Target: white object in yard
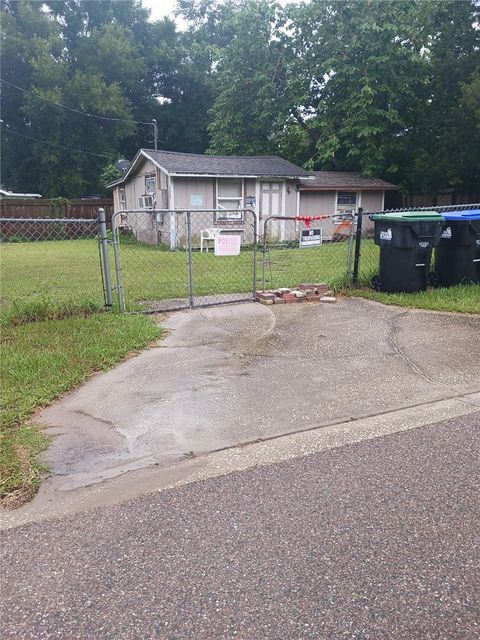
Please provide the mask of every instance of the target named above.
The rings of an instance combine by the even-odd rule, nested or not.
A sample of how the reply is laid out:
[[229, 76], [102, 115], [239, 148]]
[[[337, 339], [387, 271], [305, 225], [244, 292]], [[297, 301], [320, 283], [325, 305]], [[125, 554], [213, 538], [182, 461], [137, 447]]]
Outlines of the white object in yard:
[[217, 228], [208, 228], [201, 231], [200, 236], [200, 249], [202, 253], [205, 245], [206, 252], [208, 252], [208, 241], [215, 241], [215, 238], [221, 233], [221, 229]]
[[214, 244], [215, 248], [215, 255], [220, 256], [225, 256], [240, 255], [240, 250], [242, 237], [241, 235], [223, 234], [220, 233], [215, 236]]

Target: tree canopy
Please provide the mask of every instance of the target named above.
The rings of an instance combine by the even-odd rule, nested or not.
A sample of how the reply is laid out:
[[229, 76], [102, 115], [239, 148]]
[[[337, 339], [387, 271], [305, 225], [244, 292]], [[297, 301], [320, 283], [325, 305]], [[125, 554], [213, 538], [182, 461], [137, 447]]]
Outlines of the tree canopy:
[[152, 21], [139, 0], [46, 0], [42, 3], [30, 0], [1, 0], [2, 20], [2, 184], [16, 190], [41, 192], [44, 196], [70, 196], [102, 192], [104, 178], [119, 157], [131, 158], [139, 147], [152, 147], [152, 117], [159, 123], [159, 148], [186, 152], [232, 154], [278, 154], [309, 169], [352, 170], [389, 179], [401, 186], [405, 193], [420, 193], [434, 198], [448, 188], [460, 193], [478, 193], [480, 181], [480, 37], [478, 4], [467, 0], [318, 0], [281, 6], [271, 0], [177, 0], [177, 12], [187, 26], [182, 32], [171, 19]]

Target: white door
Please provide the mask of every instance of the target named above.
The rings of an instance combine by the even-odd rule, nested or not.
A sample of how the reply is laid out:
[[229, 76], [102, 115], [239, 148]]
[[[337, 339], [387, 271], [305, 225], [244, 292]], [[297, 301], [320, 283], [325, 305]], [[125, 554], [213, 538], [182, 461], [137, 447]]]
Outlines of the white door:
[[260, 218], [264, 220], [266, 218], [270, 216], [277, 216], [282, 215], [281, 206], [281, 194], [282, 182], [260, 182]]
[[[283, 216], [282, 205], [282, 182], [260, 182], [260, 198], [259, 221], [260, 232], [263, 236], [264, 228], [264, 221], [271, 216]], [[277, 221], [270, 221], [268, 224], [269, 238], [274, 239], [282, 240], [284, 235], [284, 223]]]

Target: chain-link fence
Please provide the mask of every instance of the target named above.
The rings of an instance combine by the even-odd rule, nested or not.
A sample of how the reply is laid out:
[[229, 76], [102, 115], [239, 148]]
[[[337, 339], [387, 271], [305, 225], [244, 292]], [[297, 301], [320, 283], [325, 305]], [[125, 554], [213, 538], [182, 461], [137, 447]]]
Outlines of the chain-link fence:
[[[115, 214], [113, 221], [113, 242], [108, 238], [103, 212], [100, 208], [99, 220], [65, 219], [0, 218], [1, 321], [20, 322], [35, 319], [64, 317], [112, 307], [130, 310], [159, 311], [255, 299], [255, 290], [297, 286], [304, 281], [325, 282], [332, 286], [369, 286], [379, 267], [379, 248], [374, 241], [374, 224], [370, 218], [372, 211], [357, 215], [335, 215], [308, 217], [270, 217], [258, 230], [255, 214], [250, 210], [194, 210], [190, 211], [156, 210], [125, 211]], [[455, 210], [480, 209], [480, 203], [411, 209], [407, 210], [445, 212]]]
[[324, 282], [332, 286], [346, 285], [350, 280], [351, 276], [354, 243], [355, 219], [351, 214], [288, 217], [274, 216], [266, 219], [263, 226], [262, 267], [262, 289], [272, 289], [282, 287], [294, 287], [301, 283], [310, 282]]
[[62, 317], [104, 309], [105, 297], [99, 239], [99, 225], [97, 220], [66, 219], [0, 218], [0, 261], [2, 286], [1, 307], [2, 321], [20, 322], [32, 319]]
[[[474, 209], [480, 209], [480, 204], [475, 204], [452, 205], [397, 209], [391, 209], [377, 212], [371, 211], [362, 211], [361, 234], [361, 241], [358, 246], [358, 254], [357, 268], [358, 272], [353, 275], [354, 284], [361, 286], [370, 286], [374, 277], [378, 275], [380, 253], [379, 248], [374, 241], [374, 223], [369, 216], [391, 213], [411, 212], [434, 211], [441, 213], [445, 213], [449, 211], [458, 211]], [[432, 265], [435, 260], [435, 248], [432, 257]]]
[[125, 210], [114, 215], [113, 222], [116, 278], [121, 309], [136, 310], [161, 311], [241, 301], [254, 299], [256, 286], [256, 266], [257, 240], [256, 215], [250, 210], [184, 210]]

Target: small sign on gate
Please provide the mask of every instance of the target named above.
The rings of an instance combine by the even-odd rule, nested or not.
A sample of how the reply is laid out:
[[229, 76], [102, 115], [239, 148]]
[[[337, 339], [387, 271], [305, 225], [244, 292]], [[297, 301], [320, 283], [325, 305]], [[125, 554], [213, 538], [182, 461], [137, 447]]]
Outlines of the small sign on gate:
[[310, 228], [301, 230], [300, 237], [300, 248], [305, 247], [320, 246], [322, 243], [322, 228]]
[[215, 236], [215, 244], [214, 251], [215, 255], [222, 256], [226, 256], [239, 255], [240, 253], [242, 235], [225, 234], [220, 233]]

